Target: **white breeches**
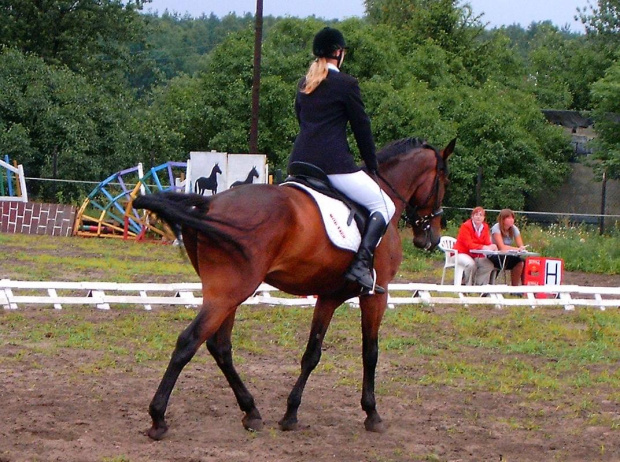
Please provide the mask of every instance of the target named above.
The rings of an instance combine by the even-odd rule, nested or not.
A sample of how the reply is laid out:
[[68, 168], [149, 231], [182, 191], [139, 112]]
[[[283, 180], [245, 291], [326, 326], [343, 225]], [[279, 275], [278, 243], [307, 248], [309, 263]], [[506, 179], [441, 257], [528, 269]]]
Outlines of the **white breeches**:
[[328, 175], [329, 180], [334, 187], [352, 200], [362, 205], [372, 214], [376, 212], [381, 213], [386, 223], [389, 223], [395, 212], [395, 205], [391, 199], [368, 174], [363, 171], [359, 171], [353, 173]]

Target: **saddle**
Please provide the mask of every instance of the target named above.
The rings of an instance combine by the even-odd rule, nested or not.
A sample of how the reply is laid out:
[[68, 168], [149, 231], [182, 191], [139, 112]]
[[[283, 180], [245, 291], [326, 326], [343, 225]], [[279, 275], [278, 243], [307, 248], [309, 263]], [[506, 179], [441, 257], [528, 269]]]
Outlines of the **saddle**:
[[353, 219], [362, 235], [369, 216], [369, 212], [366, 208], [352, 200], [336, 189], [332, 186], [326, 173], [320, 168], [305, 162], [297, 161], [289, 164], [288, 173], [289, 176], [285, 179], [285, 183], [298, 183], [302, 185], [343, 203], [349, 210], [349, 216], [347, 220], [347, 225], [351, 225]]

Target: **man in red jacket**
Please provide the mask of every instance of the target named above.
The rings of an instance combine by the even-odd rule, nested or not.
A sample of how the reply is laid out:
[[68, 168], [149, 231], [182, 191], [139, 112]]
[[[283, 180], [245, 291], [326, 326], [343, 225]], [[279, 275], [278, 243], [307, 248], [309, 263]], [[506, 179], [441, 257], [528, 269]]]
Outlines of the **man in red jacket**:
[[470, 250], [497, 250], [497, 246], [491, 242], [491, 237], [488, 224], [485, 221], [485, 210], [481, 207], [475, 207], [471, 214], [471, 218], [464, 222], [461, 226], [458, 233], [454, 249], [458, 251], [457, 264], [464, 268], [464, 280], [466, 284], [471, 285], [473, 281], [477, 285], [489, 284], [490, 275], [495, 266], [485, 255], [479, 254], [472, 254]]

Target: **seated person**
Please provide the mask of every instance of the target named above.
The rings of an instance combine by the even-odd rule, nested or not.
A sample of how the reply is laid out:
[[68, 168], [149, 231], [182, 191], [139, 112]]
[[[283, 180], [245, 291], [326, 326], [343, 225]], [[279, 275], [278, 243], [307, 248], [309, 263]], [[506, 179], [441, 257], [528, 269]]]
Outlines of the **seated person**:
[[491, 238], [488, 225], [485, 221], [485, 210], [481, 207], [475, 207], [471, 214], [471, 218], [464, 222], [460, 228], [455, 242], [454, 249], [458, 251], [457, 260], [457, 265], [464, 267], [464, 279], [466, 284], [471, 285], [473, 281], [477, 285], [489, 284], [490, 275], [494, 268], [493, 263], [482, 254], [473, 254], [469, 252], [472, 250], [497, 250], [497, 246], [491, 242]]
[[[497, 246], [500, 251], [519, 250], [526, 250], [519, 230], [514, 224], [515, 219], [514, 212], [509, 209], [504, 209], [499, 212], [497, 222], [491, 229], [492, 240]], [[522, 284], [522, 277], [524, 266], [524, 261], [519, 255], [510, 255], [504, 256], [492, 255], [488, 257], [497, 269], [501, 269], [500, 257], [504, 262], [504, 270], [511, 270], [511, 285], [516, 286]]]

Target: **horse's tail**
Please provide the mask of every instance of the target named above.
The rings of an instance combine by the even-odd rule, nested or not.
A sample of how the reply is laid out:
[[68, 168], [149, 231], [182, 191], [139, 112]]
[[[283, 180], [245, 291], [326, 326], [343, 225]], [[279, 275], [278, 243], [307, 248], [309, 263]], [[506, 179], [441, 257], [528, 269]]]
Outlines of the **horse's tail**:
[[190, 194], [171, 192], [158, 193], [139, 196], [133, 201], [133, 207], [140, 209], [147, 209], [153, 212], [170, 226], [179, 240], [181, 240], [181, 226], [187, 226], [212, 238], [218, 242], [234, 249], [244, 257], [247, 257], [243, 245], [229, 234], [220, 229], [212, 224], [220, 221], [210, 220], [207, 214], [211, 197], [207, 197], [197, 194]]

